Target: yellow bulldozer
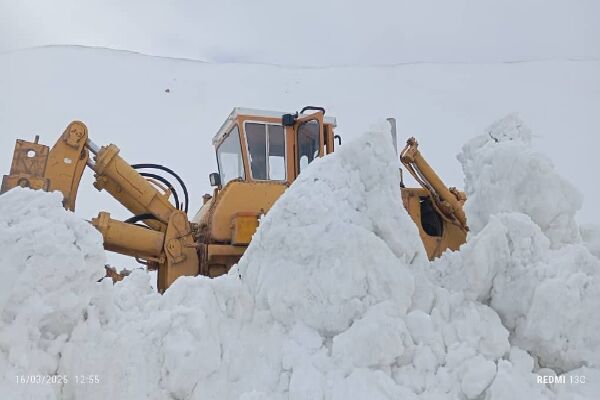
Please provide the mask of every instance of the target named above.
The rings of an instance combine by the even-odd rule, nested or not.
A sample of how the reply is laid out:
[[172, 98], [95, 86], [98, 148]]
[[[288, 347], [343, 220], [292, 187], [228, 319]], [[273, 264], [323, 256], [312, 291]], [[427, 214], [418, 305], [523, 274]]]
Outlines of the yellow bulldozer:
[[[313, 160], [331, 154], [341, 143], [341, 138], [334, 133], [336, 119], [326, 115], [324, 108], [308, 106], [295, 114], [235, 107], [214, 137], [218, 172], [208, 175], [214, 193], [204, 195], [201, 207], [192, 219], [188, 218], [189, 195], [182, 179], [172, 170], [159, 164], [130, 164], [120, 157], [118, 147], [113, 144], [99, 147], [89, 138], [87, 126], [79, 121], [72, 121], [52, 148], [39, 143], [39, 136], [33, 142], [17, 139], [10, 174], [3, 177], [0, 194], [18, 186], [47, 191], [61, 191], [64, 197], [63, 205], [68, 210], [74, 211], [79, 183], [86, 165], [95, 172], [94, 186], [109, 193], [134, 215], [126, 221], [117, 221], [104, 211], [90, 221], [103, 235], [105, 249], [133, 257], [149, 269], [158, 271], [157, 289], [162, 293], [181, 275], [202, 275], [213, 277], [226, 273], [240, 258], [249, 244], [262, 216]], [[401, 180], [399, 190], [404, 206], [417, 226], [429, 259], [433, 259], [447, 249], [456, 250], [465, 241], [468, 228], [463, 208], [466, 195], [455, 188], [447, 188], [419, 152], [416, 140], [411, 137], [400, 154], [400, 161], [422, 187], [406, 188]], [[108, 268], [107, 274], [116, 280], [122, 279], [122, 275]], [[396, 143], [395, 120], [389, 118], [392, 134]], [[177, 181], [177, 188], [165, 175]]]

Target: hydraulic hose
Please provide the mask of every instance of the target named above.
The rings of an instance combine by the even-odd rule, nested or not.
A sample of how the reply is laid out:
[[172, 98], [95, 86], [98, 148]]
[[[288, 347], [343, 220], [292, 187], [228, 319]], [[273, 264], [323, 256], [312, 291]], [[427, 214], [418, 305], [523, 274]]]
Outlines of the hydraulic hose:
[[161, 182], [162, 183], [166, 185], [173, 195], [175, 203], [177, 209], [181, 210], [181, 206], [179, 202], [179, 198], [177, 193], [175, 189], [169, 181], [163, 177], [159, 175], [150, 173], [142, 172], [139, 174], [142, 176], [151, 178]]
[[177, 174], [171, 169], [159, 164], [149, 163], [142, 163], [140, 164], [132, 164], [131, 167], [135, 169], [145, 169], [152, 168], [161, 170], [166, 172], [174, 177], [178, 182], [182, 188], [184, 193], [184, 212], [186, 213], [188, 212], [189, 198], [187, 188], [185, 184], [178, 174]]

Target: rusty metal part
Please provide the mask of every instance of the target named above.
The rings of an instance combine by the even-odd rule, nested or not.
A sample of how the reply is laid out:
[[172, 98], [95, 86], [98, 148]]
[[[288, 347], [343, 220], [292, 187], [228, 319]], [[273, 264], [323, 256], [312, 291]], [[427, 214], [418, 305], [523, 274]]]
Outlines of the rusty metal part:
[[116, 268], [106, 265], [105, 268], [105, 277], [111, 278], [114, 284], [115, 283], [123, 280], [126, 276], [130, 275], [131, 271], [125, 269], [118, 272], [117, 272]]
[[3, 193], [17, 186], [26, 187], [48, 191], [60, 191], [64, 197], [63, 204], [66, 209], [74, 211], [78, 187], [88, 158], [88, 153], [85, 147], [88, 134], [86, 125], [79, 121], [72, 121], [67, 127], [51, 150], [46, 146], [38, 143], [38, 136], [32, 143], [19, 139], [16, 143], [10, 175], [4, 176], [0, 193]]

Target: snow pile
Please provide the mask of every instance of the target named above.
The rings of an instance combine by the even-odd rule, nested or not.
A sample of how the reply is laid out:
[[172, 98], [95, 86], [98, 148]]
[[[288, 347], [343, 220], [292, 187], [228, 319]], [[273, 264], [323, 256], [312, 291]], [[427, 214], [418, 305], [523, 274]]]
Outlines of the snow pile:
[[[482, 181], [468, 166], [479, 166], [476, 148], [464, 159], [481, 225], [471, 244], [435, 264], [437, 274], [432, 274], [416, 229], [400, 203], [398, 163], [388, 134], [374, 131], [338, 149], [334, 155], [315, 161], [280, 199], [264, 219], [243, 259], [228, 275], [213, 280], [203, 277], [180, 278], [162, 297], [151, 290], [148, 276], [140, 270], [114, 286], [109, 282], [96, 283], [103, 261], [99, 235], [83, 222], [63, 212], [57, 196], [18, 189], [0, 198], [1, 250], [10, 256], [0, 258], [2, 269], [12, 283], [4, 288], [0, 311], [0, 391], [12, 398], [85, 399], [324, 399], [533, 399], [574, 398], [576, 389], [584, 400], [598, 387], [554, 388], [539, 384], [533, 371], [540, 366], [557, 366], [557, 372], [580, 366], [596, 367], [596, 317], [588, 315], [588, 326], [581, 318], [597, 297], [597, 260], [579, 243], [551, 249], [549, 240], [530, 218], [520, 214], [502, 214], [483, 220]], [[64, 385], [18, 385], [15, 374], [63, 374], [71, 379]], [[548, 308], [549, 293], [556, 290], [564, 303], [585, 307], [581, 314], [554, 313], [551, 321], [540, 313]], [[75, 384], [74, 376], [97, 375], [101, 384]], [[495, 150], [480, 142], [487, 161], [495, 162]], [[558, 206], [550, 211], [565, 216], [561, 221], [569, 227], [569, 214]], [[591, 378], [599, 376], [597, 369], [571, 371]], [[564, 328], [570, 323], [578, 331], [565, 337]], [[469, 284], [461, 286], [459, 268], [463, 269]], [[559, 264], [576, 253], [570, 267]], [[550, 336], [539, 340], [550, 321]], [[12, 348], [25, 348], [27, 352], [14, 355]], [[13, 325], [28, 334], [15, 335]], [[503, 185], [503, 175], [490, 184]], [[549, 224], [548, 231], [556, 232], [558, 224]], [[560, 284], [566, 282], [572, 290], [563, 290]], [[559, 240], [576, 240], [572, 235]]]
[[574, 243], [580, 239], [574, 215], [582, 206], [582, 197], [578, 190], [556, 172], [551, 161], [531, 148], [531, 132], [516, 114], [511, 114], [488, 127], [488, 135], [478, 136], [467, 143], [458, 157], [463, 165], [466, 181], [465, 191], [469, 200], [466, 204], [465, 210], [469, 219], [469, 225], [473, 233], [481, 231], [487, 223], [491, 215], [509, 211], [521, 212], [530, 216], [534, 223], [538, 225], [550, 240], [553, 248], [562, 243]]
[[[103, 267], [105, 256], [102, 246], [102, 237], [90, 226], [71, 213], [66, 213], [61, 206], [62, 197], [58, 193], [48, 194], [35, 193], [27, 189], [18, 188], [0, 197], [0, 270], [2, 274], [0, 281], [0, 369], [4, 378], [14, 383], [17, 375], [33, 373], [48, 375], [54, 374], [59, 366], [60, 351], [68, 340], [73, 328], [80, 322], [96, 286], [95, 282], [105, 274]], [[26, 398], [25, 391], [39, 399], [52, 390], [46, 385], [17, 385], [0, 391], [3, 398], [12, 399]]]
[[319, 160], [283, 195], [278, 204], [261, 223], [262, 227], [239, 266], [240, 273], [249, 286], [260, 307], [269, 308], [277, 320], [285, 325], [298, 320], [321, 333], [335, 335], [347, 329], [351, 323], [370, 306], [386, 300], [394, 302], [402, 314], [409, 308], [414, 287], [412, 274], [397, 264], [425, 263], [426, 257], [415, 225], [403, 209], [399, 195], [399, 172], [391, 144], [377, 134], [358, 143], [341, 148], [336, 157]]
[[590, 228], [583, 231], [588, 243], [582, 243], [573, 216], [580, 203], [577, 193], [570, 184], [558, 175], [547, 160], [530, 148], [530, 131], [513, 115], [492, 125], [489, 136], [475, 138], [465, 146], [460, 157], [467, 177], [467, 186], [470, 196], [466, 206], [473, 232], [460, 252], [446, 254], [434, 263], [430, 275], [439, 284], [489, 305], [498, 312], [504, 325], [511, 333], [511, 343], [532, 353], [540, 366], [552, 368], [559, 373], [583, 366], [600, 367], [600, 318], [597, 313], [600, 303], [600, 260], [589, 251], [595, 248], [594, 230]]
[[558, 249], [551, 249], [549, 240], [527, 215], [515, 213], [507, 213], [491, 217], [487, 226], [470, 240], [459, 253], [447, 254], [441, 259], [434, 262], [436, 281], [444, 286], [490, 305], [500, 316], [505, 327], [510, 330], [512, 343], [536, 355], [541, 366], [549, 367], [561, 372], [582, 366], [600, 366], [600, 320], [596, 311], [600, 305], [600, 260], [591, 254], [587, 248], [581, 244], [567, 245]]
[[[487, 307], [418, 280], [410, 269], [422, 270], [428, 265], [414, 225], [402, 207], [396, 158], [387, 134], [373, 133], [355, 143], [341, 148], [336, 155], [319, 161], [288, 190], [266, 217], [238, 269], [256, 301], [256, 310], [268, 311], [284, 333], [291, 332], [295, 339], [284, 341], [283, 368], [290, 380], [289, 398], [325, 398], [339, 399], [358, 398], [410, 398], [438, 396], [458, 396], [463, 393], [472, 398], [480, 395], [492, 381], [496, 372], [496, 360], [509, 351], [508, 334], [493, 311]], [[295, 332], [304, 333], [298, 339]]]

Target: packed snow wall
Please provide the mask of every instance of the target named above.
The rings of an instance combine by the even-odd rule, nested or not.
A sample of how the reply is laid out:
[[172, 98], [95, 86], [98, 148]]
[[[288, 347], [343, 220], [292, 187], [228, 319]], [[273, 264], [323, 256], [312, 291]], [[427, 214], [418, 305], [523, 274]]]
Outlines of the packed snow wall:
[[[427, 260], [415, 227], [402, 206], [399, 190], [398, 162], [388, 134], [378, 128], [339, 148], [334, 155], [315, 161], [280, 199], [264, 219], [243, 259], [225, 276], [213, 280], [203, 277], [182, 277], [162, 296], [153, 292], [147, 274], [138, 270], [122, 282], [96, 281], [102, 276], [104, 259], [100, 235], [90, 226], [62, 209], [59, 195], [16, 189], [0, 197], [0, 270], [3, 274], [0, 298], [0, 393], [11, 399], [327, 399], [594, 399], [600, 392], [598, 314], [593, 312], [600, 304], [598, 259], [584, 246], [573, 216], [581, 198], [553, 171], [551, 163], [533, 151], [520, 120], [510, 116], [465, 146], [460, 158], [464, 168], [469, 198], [466, 209], [474, 228], [465, 247], [432, 263]], [[586, 377], [586, 384], [538, 384], [539, 376]], [[61, 382], [27, 382], [37, 377], [61, 377]], [[525, 177], [515, 183], [514, 166], [523, 166]]]

